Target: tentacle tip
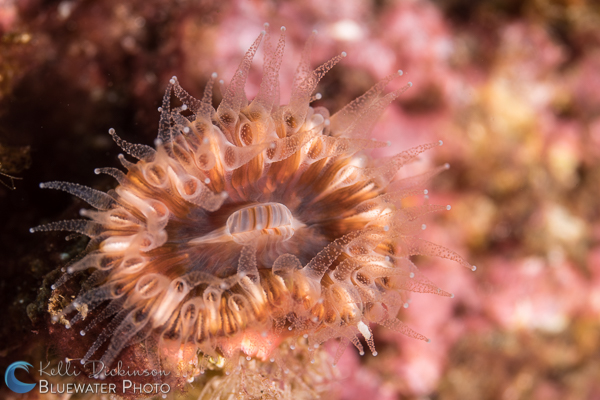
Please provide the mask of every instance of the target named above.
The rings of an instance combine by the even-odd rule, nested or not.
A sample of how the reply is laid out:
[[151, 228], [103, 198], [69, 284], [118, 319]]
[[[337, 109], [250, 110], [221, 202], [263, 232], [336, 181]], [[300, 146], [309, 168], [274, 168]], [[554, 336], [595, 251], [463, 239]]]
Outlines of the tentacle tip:
[[313, 31], [312, 29], [312, 34], [314, 34], [314, 35], [318, 34], [318, 30], [314, 29]]
[[427, 195], [428, 194], [428, 190], [426, 188], [424, 191], [424, 195]]
[[263, 25], [263, 26], [265, 29], [269, 27], [271, 25], [267, 22], [266, 21]]
[[450, 298], [454, 298], [455, 296], [452, 292], [450, 295]]
[[363, 355], [365, 354], [364, 351], [363, 351], [359, 352], [360, 357], [361, 356], [365, 356]]
[[224, 84], [224, 80], [220, 79], [222, 80], [219, 80], [219, 84], [223, 85]]
[[114, 128], [109, 128], [108, 133], [111, 135], [115, 135], [116, 132]]
[[444, 167], [446, 170], [450, 168], [450, 164], [449, 163], [445, 163], [444, 166]]
[[451, 205], [447, 205], [446, 208], [446, 210], [449, 210], [447, 211], [451, 210]]
[[471, 269], [472, 271], [476, 271], [477, 269], [477, 267], [476, 266], [472, 266]]
[[391, 141], [386, 141], [387, 148], [388, 147], [392, 146], [391, 145]]
[[85, 359], [81, 359], [80, 362], [83, 366], [84, 365], [86, 361]]
[[315, 95], [315, 99], [320, 100], [322, 98], [322, 94], [320, 93], [316, 93]]
[[378, 352], [376, 351], [371, 354], [375, 357], [378, 355]]
[[54, 290], [56, 289], [56, 285], [52, 284], [54, 285], [51, 285], [51, 289]]
[[44, 183], [40, 183], [39, 186], [39, 188], [44, 189], [46, 188], [46, 184]]
[[158, 112], [162, 112], [163, 111], [162, 107], [158, 107], [157, 110]]
[[80, 333], [81, 336], [85, 336], [85, 334], [86, 334], [84, 330], [81, 330]]
[[438, 143], [440, 147], [441, 146], [443, 145], [443, 141], [441, 140], [440, 139]]
[[101, 172], [99, 168], [95, 168], [97, 169], [94, 169], [94, 173], [97, 175], [99, 175]]
[[426, 343], [431, 343], [431, 339], [427, 338], [426, 341]]
[[341, 55], [342, 57], [346, 57], [347, 55], [347, 53], [346, 52], [342, 52]]
[[34, 228], [30, 228], [29, 231], [31, 233], [35, 233], [35, 229]]
[[285, 26], [281, 26], [280, 30], [283, 32], [287, 31], [286, 30], [286, 27]]
[[426, 230], [427, 227], [426, 224], [422, 224], [421, 227], [422, 230]]
[[412, 82], [408, 82], [407, 86], [408, 84], [408, 87], [412, 87], [413, 85], [413, 83]]
[[211, 78], [216, 79], [218, 76], [217, 72], [213, 72], [211, 75]]
[[266, 30], [262, 30], [261, 33], [262, 36], [265, 36], [266, 34]]
[[402, 76], [403, 75], [403, 71], [402, 70], [398, 70], [397, 72], [398, 76]]
[[158, 138], [154, 140], [154, 143], [155, 147], [158, 147], [162, 145], [163, 143], [164, 142], [160, 139]]
[[403, 308], [407, 309], [409, 307], [409, 303], [404, 303], [403, 306]]
[[171, 78], [169, 81], [169, 83], [173, 85], [174, 83], [175, 85], [176, 80], [175, 78]]
[[[336, 368], [334, 367], [337, 367], [337, 365], [338, 364], [334, 363], [333, 362], [332, 367]], [[311, 363], [314, 363], [314, 360], [311, 360]]]
[[54, 315], [51, 319], [53, 323], [59, 322], [57, 321], [59, 320], [58, 316]]

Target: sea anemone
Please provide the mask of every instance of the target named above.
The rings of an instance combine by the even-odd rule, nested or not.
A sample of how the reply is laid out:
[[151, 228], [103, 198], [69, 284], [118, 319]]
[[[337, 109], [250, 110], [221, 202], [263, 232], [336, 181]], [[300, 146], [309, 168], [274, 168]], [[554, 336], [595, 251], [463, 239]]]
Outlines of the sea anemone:
[[127, 143], [111, 128], [109, 133], [125, 152], [139, 161], [134, 163], [118, 156], [127, 172], [112, 168], [99, 168], [94, 172], [111, 175], [119, 184], [107, 193], [74, 183], [46, 182], [39, 187], [63, 190], [82, 199], [94, 208], [80, 210], [85, 219], [56, 222], [31, 229], [35, 231], [67, 230], [91, 238], [84, 253], [66, 267], [64, 275], [51, 287], [56, 296], [72, 276], [88, 274], [84, 288], [68, 306], [52, 306], [53, 320], [68, 327], [81, 326], [80, 334], [100, 332], [86, 354], [81, 356], [82, 365], [98, 352], [104, 365], [110, 365], [127, 345], [154, 339], [161, 357], [192, 365], [196, 374], [218, 359], [236, 366], [241, 354], [283, 364], [276, 349], [284, 340], [303, 337], [311, 352], [329, 339], [340, 338], [334, 363], [351, 342], [364, 354], [360, 334], [376, 356], [371, 324], [378, 324], [418, 339], [427, 340], [396, 318], [411, 291], [451, 296], [424, 277], [409, 258], [414, 255], [430, 255], [451, 259], [475, 269], [454, 252], [415, 236], [422, 228], [421, 215], [450, 208], [444, 205], [402, 206], [405, 197], [423, 195], [423, 184], [448, 166], [442, 166], [417, 176], [396, 180], [398, 170], [427, 150], [442, 145], [441, 141], [414, 147], [392, 157], [373, 161], [364, 151], [390, 145], [370, 138], [372, 127], [385, 108], [412, 84], [384, 95], [386, 84], [403, 73], [398, 70], [332, 116], [324, 107], [310, 107], [318, 80], [347, 54], [341, 54], [312, 71], [309, 66], [309, 55], [316, 31], [309, 37], [295, 75], [289, 104], [280, 106], [278, 75], [285, 43], [285, 27], [275, 45], [266, 40], [263, 78], [257, 97], [248, 101], [243, 89], [254, 56], [267, 31], [263, 31], [246, 53], [216, 110], [212, 107], [212, 90], [217, 74], [213, 74], [200, 101], [182, 89], [176, 77], [170, 78], [162, 104], [156, 147]]

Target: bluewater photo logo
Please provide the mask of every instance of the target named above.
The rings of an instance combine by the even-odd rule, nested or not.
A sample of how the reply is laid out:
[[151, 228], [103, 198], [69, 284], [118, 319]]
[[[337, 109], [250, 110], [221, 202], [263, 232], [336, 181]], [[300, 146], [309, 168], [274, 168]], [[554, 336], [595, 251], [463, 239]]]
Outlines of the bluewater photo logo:
[[37, 385], [34, 383], [24, 383], [19, 381], [15, 376], [15, 369], [22, 369], [29, 372], [29, 367], [33, 367], [32, 365], [26, 362], [22, 361], [18, 361], [11, 364], [7, 369], [5, 375], [5, 381], [9, 389], [16, 393], [22, 394], [27, 393], [33, 389]]

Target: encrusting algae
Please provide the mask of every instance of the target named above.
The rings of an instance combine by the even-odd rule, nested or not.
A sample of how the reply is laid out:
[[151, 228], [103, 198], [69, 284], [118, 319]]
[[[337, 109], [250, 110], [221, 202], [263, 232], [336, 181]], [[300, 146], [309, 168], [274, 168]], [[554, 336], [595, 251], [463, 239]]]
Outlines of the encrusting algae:
[[[125, 347], [142, 342], [149, 348], [157, 348], [159, 362], [191, 379], [218, 366], [226, 375], [206, 385], [203, 395], [218, 399], [224, 387], [252, 387], [288, 374], [304, 384], [270, 387], [274, 397], [292, 397], [291, 387], [305, 387], [317, 394], [318, 375], [304, 379], [298, 365], [310, 376], [310, 361], [327, 365], [317, 348], [330, 339], [339, 338], [339, 347], [332, 361], [336, 363], [350, 342], [363, 354], [362, 335], [373, 355], [377, 355], [370, 325], [377, 324], [420, 340], [428, 340], [397, 319], [397, 313], [407, 302], [409, 292], [423, 292], [452, 297], [423, 276], [409, 258], [415, 254], [449, 258], [475, 270], [455, 252], [417, 237], [423, 215], [450, 208], [438, 205], [401, 206], [402, 199], [424, 194], [423, 185], [434, 175], [446, 169], [446, 165], [413, 177], [395, 180], [398, 170], [427, 150], [440, 146], [442, 141], [418, 146], [388, 158], [373, 161], [363, 151], [390, 145], [370, 138], [371, 129], [385, 108], [412, 84], [384, 95], [386, 84], [403, 73], [395, 72], [332, 116], [326, 108], [310, 106], [315, 88], [323, 75], [345, 56], [344, 52], [312, 71], [308, 64], [315, 31], [308, 40], [295, 76], [289, 104], [280, 105], [278, 76], [285, 46], [285, 27], [275, 45], [266, 40], [263, 79], [258, 93], [250, 102], [243, 90], [253, 57], [267, 33], [263, 30], [244, 57], [216, 111], [212, 105], [213, 74], [200, 101], [183, 90], [175, 76], [169, 81], [160, 111], [159, 133], [154, 146], [127, 143], [111, 128], [110, 135], [136, 162], [119, 157], [127, 172], [113, 168], [100, 168], [95, 171], [113, 176], [119, 185], [106, 193], [74, 183], [46, 182], [39, 187], [67, 191], [94, 207], [80, 211], [85, 219], [56, 222], [34, 228], [30, 231], [65, 230], [90, 237], [86, 252], [66, 267], [61, 278], [53, 285], [53, 321], [79, 330], [80, 335], [99, 332], [86, 354], [77, 355], [83, 365], [97, 355], [105, 365], [112, 365]], [[58, 300], [69, 278], [88, 275], [84, 290], [64, 306]], [[294, 352], [306, 358], [307, 364], [290, 361]]]

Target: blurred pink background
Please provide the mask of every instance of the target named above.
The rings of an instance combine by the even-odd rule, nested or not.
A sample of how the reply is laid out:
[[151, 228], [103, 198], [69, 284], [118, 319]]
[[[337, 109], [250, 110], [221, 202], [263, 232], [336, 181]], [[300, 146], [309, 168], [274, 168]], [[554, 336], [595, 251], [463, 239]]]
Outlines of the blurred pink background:
[[[0, 104], [5, 125], [0, 144], [31, 148], [34, 167], [40, 139], [10, 117], [14, 98], [42, 93], [39, 71], [52, 68], [52, 75], [68, 83], [66, 92], [85, 98], [83, 106], [73, 105], [68, 118], [94, 119], [95, 114], [82, 108], [101, 109], [95, 124], [71, 130], [58, 142], [97, 132], [81, 152], [117, 152], [103, 135], [120, 106], [131, 110], [131, 122], [114, 121], [130, 128], [124, 135], [132, 141], [150, 143], [155, 132], [156, 107], [166, 80], [174, 73], [192, 94], [200, 95], [204, 82], [214, 70], [225, 80], [230, 79], [243, 54], [268, 21], [275, 35], [283, 24], [287, 29], [286, 57], [281, 72], [282, 103], [286, 103], [301, 48], [313, 28], [319, 31], [312, 58], [314, 67], [345, 50], [349, 55], [324, 78], [318, 89], [324, 98], [316, 103], [335, 111], [390, 73], [402, 68], [405, 74], [390, 85], [391, 90], [412, 81], [413, 87], [390, 106], [373, 133], [376, 138], [393, 142], [386, 155], [420, 143], [442, 139], [445, 146], [425, 154], [421, 160], [402, 171], [406, 175], [448, 162], [452, 167], [430, 183], [430, 202], [453, 205], [451, 211], [430, 218], [423, 236], [459, 252], [479, 269], [474, 273], [448, 261], [420, 257], [416, 262], [426, 276], [456, 297], [452, 299], [417, 293], [402, 318], [414, 329], [433, 340], [428, 344], [378, 328], [374, 334], [380, 355], [359, 357], [355, 349], [348, 349], [338, 367], [345, 378], [335, 391], [341, 399], [600, 399], [600, 8], [592, 0], [500, 0], [492, 2], [407, 0], [403, 1], [235, 1], [231, 2], [151, 1], [55, 2], [0, 0], [0, 28], [3, 33], [0, 68]], [[246, 90], [250, 98], [259, 88], [262, 53], [257, 54]], [[46, 172], [13, 171], [26, 178], [15, 193], [37, 184]], [[0, 201], [9, 201], [14, 192], [2, 191]], [[69, 179], [89, 184], [91, 166], [83, 179]]]

